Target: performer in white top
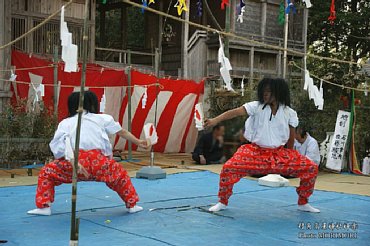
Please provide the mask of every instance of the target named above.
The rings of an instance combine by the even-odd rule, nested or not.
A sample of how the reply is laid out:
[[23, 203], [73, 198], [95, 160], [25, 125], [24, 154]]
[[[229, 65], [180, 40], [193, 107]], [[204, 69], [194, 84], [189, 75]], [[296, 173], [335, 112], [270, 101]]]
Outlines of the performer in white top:
[[312, 137], [305, 128], [306, 127], [300, 124], [296, 129], [295, 134], [295, 138], [297, 142], [297, 144], [295, 147], [298, 152], [302, 155], [306, 156], [307, 157], [311, 160], [318, 165], [320, 164], [320, 152], [318, 143], [315, 138]]
[[[79, 162], [78, 181], [92, 181], [105, 182], [109, 188], [117, 192], [126, 205], [130, 213], [140, 212], [142, 208], [136, 205], [139, 199], [137, 194], [125, 169], [118, 163], [112, 159], [112, 147], [109, 140], [108, 135], [113, 134], [117, 134], [121, 137], [125, 138], [144, 148], [148, 148], [146, 140], [139, 140], [129, 132], [123, 129], [118, 122], [115, 122], [112, 116], [105, 114], [98, 114], [98, 100], [96, 94], [87, 90], [84, 94], [84, 112], [82, 116], [79, 152]], [[71, 183], [73, 169], [72, 165], [73, 153], [72, 146], [75, 146], [76, 129], [78, 116], [77, 112], [79, 101], [79, 92], [73, 92], [68, 99], [68, 103], [69, 117], [60, 122], [50, 146], [55, 158], [53, 162], [47, 164], [40, 170], [36, 195], [36, 204], [37, 208], [29, 211], [28, 214], [45, 215], [50, 215], [52, 211], [50, 207], [54, 200], [54, 187], [66, 183]]]
[[301, 155], [293, 149], [295, 128], [298, 124], [298, 120], [296, 112], [290, 108], [290, 92], [287, 83], [282, 79], [277, 79], [263, 78], [258, 85], [258, 101], [249, 102], [240, 107], [225, 112], [215, 118], [206, 120], [205, 126], [213, 126], [225, 120], [231, 119], [238, 116], [249, 116], [246, 122], [245, 137], [251, 144], [242, 145], [233, 156], [224, 165], [220, 175], [219, 192], [219, 202], [208, 210], [215, 212], [227, 208], [229, 198], [232, 194], [233, 186], [243, 177], [250, 175], [282, 174], [282, 175], [300, 177], [300, 185], [297, 189], [298, 197], [298, 209], [302, 211], [311, 212], [320, 212], [320, 210], [315, 208], [308, 204], [308, 198], [313, 193], [316, 177], [318, 173], [318, 166], [306, 157]]
[[369, 175], [370, 171], [370, 154], [369, 152], [368, 156], [367, 156], [363, 159], [362, 168], [362, 173], [366, 175]]

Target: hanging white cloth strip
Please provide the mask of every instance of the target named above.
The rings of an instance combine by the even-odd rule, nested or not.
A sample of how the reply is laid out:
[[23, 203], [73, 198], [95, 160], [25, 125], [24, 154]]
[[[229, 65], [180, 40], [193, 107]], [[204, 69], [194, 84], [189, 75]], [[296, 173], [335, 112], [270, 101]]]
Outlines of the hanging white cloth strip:
[[[312, 77], [311, 78], [308, 70], [307, 69], [305, 64], [305, 80], [304, 87], [303, 89], [308, 91], [309, 99], [313, 99], [314, 101], [315, 106], [320, 110], [323, 110], [324, 103], [323, 90], [322, 84], [323, 82], [321, 79], [320, 84], [320, 89], [315, 85]], [[306, 62], [306, 56], [304, 59], [305, 59]]]
[[145, 87], [145, 89], [144, 93], [142, 97], [142, 109], [145, 109], [147, 101], [147, 87]]
[[221, 38], [220, 34], [219, 37], [219, 41], [220, 47], [218, 51], [218, 61], [221, 65], [220, 72], [222, 78], [225, 84], [225, 88], [229, 91], [233, 91], [234, 93], [234, 90], [231, 85], [231, 81], [230, 70], [232, 70], [232, 67], [229, 60], [225, 55], [224, 52], [224, 47]]
[[77, 72], [78, 70], [78, 60], [77, 62], [78, 54], [78, 46], [74, 44], [72, 44], [72, 33], [70, 33], [68, 29], [67, 24], [64, 20], [64, 16], [65, 8], [63, 5], [61, 9], [60, 31], [60, 36], [62, 48], [62, 59], [65, 63], [64, 70], [66, 72]]
[[243, 97], [244, 95], [244, 79], [245, 77], [244, 74], [241, 82], [241, 93]]
[[306, 8], [311, 8], [312, 6], [312, 4], [310, 0], [301, 0], [306, 4]]

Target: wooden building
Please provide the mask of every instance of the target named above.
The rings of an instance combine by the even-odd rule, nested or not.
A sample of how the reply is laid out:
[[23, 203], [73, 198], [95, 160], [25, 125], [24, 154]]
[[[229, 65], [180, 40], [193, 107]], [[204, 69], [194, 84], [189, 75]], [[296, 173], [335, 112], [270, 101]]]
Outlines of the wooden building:
[[[106, 0], [106, 4], [101, 0], [90, 0], [89, 19], [88, 23], [89, 31], [89, 61], [106, 65], [118, 67], [124, 67], [128, 61], [128, 50], [130, 50], [132, 65], [147, 72], [153, 72], [154, 56], [154, 49], [158, 47], [161, 53], [160, 64], [160, 74], [165, 75], [190, 78], [197, 81], [204, 77], [219, 75], [219, 64], [217, 60], [217, 53], [219, 46], [218, 35], [182, 23], [150, 12], [141, 10], [119, 0]], [[224, 30], [228, 22], [231, 33], [251, 39], [283, 47], [283, 26], [279, 25], [277, 20], [279, 13], [280, 0], [245, 0], [246, 8], [243, 24], [237, 21], [236, 5], [240, 0], [230, 0], [230, 21], [226, 21], [226, 11], [220, 9], [221, 0], [203, 0], [203, 9], [201, 17], [197, 15], [197, 0], [187, 0], [189, 7], [188, 17], [190, 21], [214, 28]], [[5, 44], [31, 29], [69, 1], [63, 0], [0, 0], [0, 45]], [[239, 39], [231, 38], [229, 47], [230, 51], [230, 60], [233, 67], [232, 76], [238, 78], [244, 76], [253, 78], [265, 75], [281, 75], [282, 53], [272, 49], [267, 49], [262, 46], [254, 45]], [[55, 18], [11, 47], [0, 50], [0, 66], [2, 70], [10, 68], [10, 48], [18, 49], [29, 53], [52, 57], [55, 46], [59, 47], [60, 54], [59, 28], [60, 14]], [[81, 48], [84, 5], [85, 0], [74, 0], [65, 13], [69, 29], [73, 36], [73, 42]], [[303, 12], [307, 15], [306, 10], [298, 8], [297, 14], [289, 16], [290, 20], [288, 48], [301, 51], [305, 48], [304, 21]], [[150, 7], [177, 17], [177, 10], [173, 7], [178, 0], [157, 0]], [[0, 111], [11, 95], [9, 82], [0, 81]], [[0, 71], [0, 79], [9, 79], [10, 72]], [[187, 18], [184, 12], [182, 18]], [[141, 4], [141, 0], [134, 1]]]

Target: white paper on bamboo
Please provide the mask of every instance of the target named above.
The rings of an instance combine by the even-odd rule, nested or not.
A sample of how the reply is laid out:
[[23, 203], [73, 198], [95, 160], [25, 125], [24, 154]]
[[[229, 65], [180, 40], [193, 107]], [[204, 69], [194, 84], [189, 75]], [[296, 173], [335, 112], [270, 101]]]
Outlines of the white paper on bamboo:
[[[320, 84], [320, 89], [315, 85], [313, 79], [310, 75], [308, 69], [307, 71], [306, 67], [304, 68], [305, 76], [304, 90], [308, 91], [308, 95], [310, 100], [313, 99], [314, 101], [315, 106], [320, 110], [323, 110], [324, 103], [323, 90], [322, 84], [323, 82], [321, 79]], [[306, 56], [304, 59], [306, 60]]]
[[142, 109], [145, 109], [147, 101], [147, 87], [145, 87], [145, 89], [144, 93], [142, 97]]
[[306, 8], [311, 8], [312, 6], [312, 4], [310, 0], [304, 0], [302, 1], [306, 4]]
[[195, 125], [198, 131], [204, 130], [204, 114], [203, 110], [202, 103], [197, 103], [195, 106], [194, 117], [195, 121]]
[[244, 20], [243, 19], [244, 16], [243, 16], [245, 12], [245, 8], [246, 8], [245, 6], [241, 7], [240, 12], [240, 13], [237, 18], [237, 21], [241, 23], [243, 23]]
[[150, 145], [153, 145], [157, 143], [158, 142], [158, 138], [156, 130], [154, 124], [150, 123], [148, 123], [144, 125], [144, 134], [146, 139], [150, 141]]
[[29, 96], [33, 94], [34, 98], [34, 103], [42, 100], [42, 97], [45, 95], [44, 90], [44, 86], [42, 83], [43, 77], [32, 73], [29, 73], [30, 81], [31, 88], [29, 89], [33, 90], [33, 93], [30, 94], [30, 90], [29, 92]]
[[78, 70], [78, 46], [74, 44], [72, 44], [72, 34], [69, 32], [67, 24], [64, 20], [64, 16], [65, 8], [63, 5], [61, 9], [60, 30], [60, 37], [62, 48], [62, 59], [65, 63], [64, 70], [66, 72], [77, 72]]
[[231, 85], [231, 81], [230, 70], [232, 70], [232, 67], [229, 60], [225, 55], [224, 52], [224, 47], [221, 38], [221, 36], [219, 36], [219, 42], [220, 46], [218, 52], [218, 61], [221, 65], [220, 72], [220, 74], [225, 84], [225, 88], [229, 91], [234, 91], [234, 90]]
[[11, 75], [9, 79], [9, 81], [14, 82], [16, 80], [17, 76], [14, 72], [12, 68], [11, 73]]

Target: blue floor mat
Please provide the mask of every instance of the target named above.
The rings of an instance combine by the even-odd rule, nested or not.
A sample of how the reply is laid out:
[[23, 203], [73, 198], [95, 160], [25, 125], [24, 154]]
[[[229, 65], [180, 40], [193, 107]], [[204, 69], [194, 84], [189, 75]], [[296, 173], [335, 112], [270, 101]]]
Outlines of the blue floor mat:
[[[258, 185], [256, 181], [243, 179], [236, 185], [227, 210], [213, 214], [206, 212], [209, 205], [217, 202], [219, 176], [210, 172], [194, 172], [170, 175], [165, 179], [152, 181], [141, 179], [132, 179], [140, 198], [139, 205], [144, 207], [144, 211], [136, 214], [128, 214], [117, 194], [101, 183], [91, 182], [81, 182], [78, 186], [78, 215], [81, 219], [80, 228], [79, 245], [134, 245], [138, 246], [155, 245], [267, 245], [370, 245], [370, 197], [322, 191], [315, 191], [310, 200], [311, 204], [321, 209], [321, 213], [315, 214], [300, 212], [296, 209], [297, 194], [294, 187], [271, 188]], [[49, 245], [68, 245], [70, 236], [71, 185], [66, 184], [57, 187], [52, 216], [27, 216], [26, 211], [35, 207], [34, 200], [36, 186], [28, 186], [0, 188], [0, 240], [7, 240], [6, 245]]]

